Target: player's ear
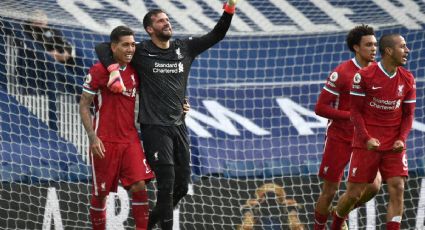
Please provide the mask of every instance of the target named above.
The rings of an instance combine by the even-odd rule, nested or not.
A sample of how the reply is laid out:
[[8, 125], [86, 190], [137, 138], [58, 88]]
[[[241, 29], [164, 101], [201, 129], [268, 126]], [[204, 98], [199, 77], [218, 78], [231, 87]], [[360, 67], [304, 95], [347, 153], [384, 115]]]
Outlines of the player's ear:
[[151, 26], [147, 26], [146, 29], [146, 31], [150, 36], [153, 32], [153, 28]]
[[386, 47], [385, 49], [385, 53], [390, 56], [392, 55], [393, 49], [390, 47]]
[[114, 51], [115, 53], [115, 51], [117, 47], [117, 43], [113, 42], [112, 41], [110, 47], [113, 53]]
[[360, 50], [360, 46], [356, 44], [352, 46], [354, 47], [353, 48], [357, 54]]

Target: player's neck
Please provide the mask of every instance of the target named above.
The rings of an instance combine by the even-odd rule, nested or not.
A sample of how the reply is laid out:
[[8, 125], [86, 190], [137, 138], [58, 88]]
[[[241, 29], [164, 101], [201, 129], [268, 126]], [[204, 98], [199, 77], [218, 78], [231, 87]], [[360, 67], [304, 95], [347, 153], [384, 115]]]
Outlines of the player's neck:
[[170, 46], [170, 40], [164, 41], [161, 40], [156, 37], [151, 37], [153, 43], [159, 48], [164, 49], [168, 49]]
[[120, 70], [124, 70], [128, 64], [128, 63], [120, 61], [119, 61], [116, 59], [115, 59], [119, 65], [120, 69], [119, 67]]
[[390, 75], [394, 74], [397, 70], [397, 65], [395, 65], [392, 61], [387, 58], [384, 58], [381, 60], [381, 64], [385, 71]]
[[360, 65], [361, 68], [363, 68], [368, 66], [372, 63], [370, 62], [369, 61], [362, 58], [356, 55], [355, 58], [356, 61], [358, 65]]

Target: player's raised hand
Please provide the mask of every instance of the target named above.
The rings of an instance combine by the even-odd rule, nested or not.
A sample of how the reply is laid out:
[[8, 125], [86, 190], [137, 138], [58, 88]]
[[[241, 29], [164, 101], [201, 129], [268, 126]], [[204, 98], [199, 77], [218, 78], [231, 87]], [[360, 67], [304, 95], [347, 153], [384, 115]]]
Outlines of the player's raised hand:
[[227, 3], [227, 5], [232, 7], [236, 5], [237, 4], [239, 0], [228, 0]]
[[95, 156], [99, 157], [100, 158], [104, 158], [105, 147], [104, 146], [102, 141], [95, 135], [93, 137], [89, 136], [90, 148], [91, 153]]
[[235, 12], [236, 5], [239, 0], [228, 0], [224, 5], [223, 7], [224, 11], [230, 14], [234, 14]]
[[393, 151], [397, 153], [399, 153], [403, 151], [404, 149], [404, 142], [401, 140], [396, 140], [393, 145]]
[[119, 70], [119, 64], [112, 64], [107, 68], [110, 73], [109, 78], [107, 85], [107, 86], [112, 92], [117, 93], [121, 93], [126, 90], [125, 86], [122, 80]]
[[374, 150], [378, 149], [378, 148], [380, 145], [380, 143], [378, 139], [374, 138], [370, 138], [367, 142], [366, 144], [367, 150]]

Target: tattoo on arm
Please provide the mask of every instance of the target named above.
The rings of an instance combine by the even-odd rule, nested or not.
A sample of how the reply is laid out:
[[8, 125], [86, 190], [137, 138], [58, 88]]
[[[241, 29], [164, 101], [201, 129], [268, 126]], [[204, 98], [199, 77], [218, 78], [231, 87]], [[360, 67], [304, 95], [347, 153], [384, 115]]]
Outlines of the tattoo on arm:
[[94, 139], [96, 135], [93, 128], [92, 119], [90, 109], [90, 107], [93, 101], [94, 97], [95, 96], [88, 93], [84, 92], [83, 92], [81, 96], [80, 103], [80, 116], [84, 127], [86, 131], [89, 138], [91, 144]]

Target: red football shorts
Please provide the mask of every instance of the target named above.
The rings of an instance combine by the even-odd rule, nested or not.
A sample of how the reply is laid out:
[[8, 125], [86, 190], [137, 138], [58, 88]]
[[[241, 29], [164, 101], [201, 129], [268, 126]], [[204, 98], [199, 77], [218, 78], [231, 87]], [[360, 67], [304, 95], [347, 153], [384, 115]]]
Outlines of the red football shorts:
[[356, 183], [372, 183], [377, 175], [378, 169], [381, 174], [384, 181], [385, 181], [389, 178], [398, 176], [407, 177], [408, 175], [408, 165], [406, 151], [399, 153], [395, 153], [391, 150], [385, 151], [370, 151], [368, 150], [355, 148], [351, 159], [349, 173], [348, 181]]
[[102, 159], [92, 155], [93, 187], [92, 193], [95, 195], [107, 196], [111, 192], [117, 192], [118, 182], [121, 181], [122, 186], [126, 188], [135, 183], [142, 180], [149, 180], [154, 178], [154, 173], [147, 164], [142, 146], [139, 140], [134, 141], [136, 142], [128, 143], [123, 143], [103, 142], [105, 149], [105, 157]]
[[352, 147], [350, 142], [346, 142], [333, 139], [329, 138], [326, 138], [325, 145], [319, 172], [319, 177], [328, 181], [333, 182], [340, 182], [343, 176], [344, 170], [350, 159], [352, 151]]

